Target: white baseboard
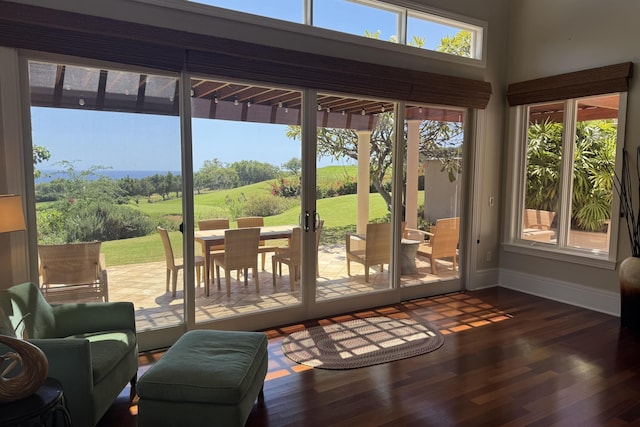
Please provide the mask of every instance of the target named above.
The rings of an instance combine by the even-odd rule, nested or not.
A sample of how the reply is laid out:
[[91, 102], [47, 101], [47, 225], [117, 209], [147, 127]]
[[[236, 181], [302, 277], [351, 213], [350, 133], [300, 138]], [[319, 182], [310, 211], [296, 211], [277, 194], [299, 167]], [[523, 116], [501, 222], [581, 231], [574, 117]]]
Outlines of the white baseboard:
[[465, 284], [466, 290], [477, 290], [490, 287], [495, 287], [499, 282], [500, 275], [500, 271], [496, 268], [494, 269], [477, 270], [473, 274], [471, 278], [470, 276]]
[[620, 317], [620, 297], [619, 293], [611, 292], [584, 286], [575, 283], [556, 280], [545, 277], [527, 274], [507, 269], [500, 269], [499, 286], [557, 301]]

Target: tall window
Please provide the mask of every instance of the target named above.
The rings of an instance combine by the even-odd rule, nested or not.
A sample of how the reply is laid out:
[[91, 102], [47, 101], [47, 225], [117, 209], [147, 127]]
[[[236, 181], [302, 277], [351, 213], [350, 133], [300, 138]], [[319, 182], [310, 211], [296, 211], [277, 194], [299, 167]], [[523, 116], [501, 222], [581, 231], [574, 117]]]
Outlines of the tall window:
[[526, 143], [521, 193], [520, 228], [519, 236], [521, 240], [546, 247], [585, 253], [598, 256], [607, 256], [609, 251], [612, 204], [612, 171], [615, 163], [618, 134], [620, 94], [609, 94], [526, 106]]

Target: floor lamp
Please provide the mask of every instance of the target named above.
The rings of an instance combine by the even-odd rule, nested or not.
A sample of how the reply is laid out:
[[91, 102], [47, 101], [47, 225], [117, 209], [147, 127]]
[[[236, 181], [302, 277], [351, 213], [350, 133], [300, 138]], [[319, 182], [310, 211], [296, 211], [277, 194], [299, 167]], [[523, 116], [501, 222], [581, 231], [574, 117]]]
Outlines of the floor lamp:
[[[40, 349], [27, 341], [15, 337], [11, 330], [0, 332], [0, 344], [6, 345], [13, 351], [0, 355], [0, 359], [4, 362], [0, 368], [0, 402], [9, 402], [24, 398], [34, 393], [46, 380], [48, 372], [48, 362], [46, 357]], [[5, 233], [24, 230], [26, 229], [21, 198], [19, 195], [0, 195], [0, 233]], [[7, 325], [11, 324], [0, 306], [0, 321]], [[3, 335], [2, 333], [10, 334], [12, 335]]]

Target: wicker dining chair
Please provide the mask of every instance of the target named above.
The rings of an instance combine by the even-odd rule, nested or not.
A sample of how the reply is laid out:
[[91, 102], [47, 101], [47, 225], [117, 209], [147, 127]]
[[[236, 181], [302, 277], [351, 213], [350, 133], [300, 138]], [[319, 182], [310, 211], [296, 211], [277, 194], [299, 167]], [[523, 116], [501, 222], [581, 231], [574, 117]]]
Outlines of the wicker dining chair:
[[[172, 247], [167, 230], [159, 226], [158, 225], [157, 229], [162, 241], [164, 249], [166, 262], [166, 290], [168, 293], [170, 283], [171, 281], [171, 289], [172, 297], [176, 297], [177, 279], [178, 271], [184, 268], [184, 262], [179, 262], [175, 259]], [[202, 271], [204, 268], [204, 258], [201, 256], [195, 256], [194, 262], [196, 269], [198, 287], [202, 277]], [[208, 287], [208, 283], [204, 285]]]
[[[230, 222], [228, 218], [213, 218], [211, 219], [205, 219], [198, 221], [198, 226], [199, 230], [221, 230], [230, 228]], [[219, 245], [215, 245], [210, 247], [210, 252], [220, 251], [224, 251], [224, 243]], [[212, 256], [212, 253], [208, 254], [205, 254], [205, 250], [206, 251], [204, 242], [203, 241], [201, 251], [204, 256]], [[207, 287], [210, 281], [208, 276], [206, 280]], [[211, 265], [213, 265], [213, 261], [211, 257]]]
[[[251, 217], [242, 217], [237, 219], [237, 224], [238, 228], [259, 227], [264, 227], [264, 221], [263, 217], [253, 216]], [[260, 240], [258, 249], [258, 253], [261, 254], [262, 268], [263, 272], [265, 269], [266, 253], [275, 252], [278, 248], [278, 246], [270, 246], [266, 245], [264, 240]]]
[[272, 258], [272, 270], [273, 286], [276, 287], [276, 275], [278, 271], [280, 276], [282, 276], [282, 264], [288, 265], [289, 270], [289, 279], [291, 292], [293, 291], [295, 282], [300, 277], [301, 255], [301, 227], [294, 227], [292, 232], [289, 246], [284, 248], [278, 248]]
[[316, 239], [316, 246], [315, 244], [316, 250], [316, 277], [320, 277], [319, 266], [319, 249], [321, 236], [323, 229], [324, 224], [324, 220], [318, 220], [316, 224], [316, 229], [315, 233]]
[[251, 268], [256, 287], [256, 292], [259, 292], [258, 262], [257, 260], [260, 232], [260, 228], [241, 228], [237, 229], [229, 229], [225, 231], [225, 252], [215, 253], [211, 256], [215, 266], [215, 272], [218, 289], [220, 290], [221, 285], [220, 278], [220, 266], [225, 270], [225, 280], [227, 296], [230, 297], [230, 272], [243, 270], [245, 286], [248, 284], [248, 269]]

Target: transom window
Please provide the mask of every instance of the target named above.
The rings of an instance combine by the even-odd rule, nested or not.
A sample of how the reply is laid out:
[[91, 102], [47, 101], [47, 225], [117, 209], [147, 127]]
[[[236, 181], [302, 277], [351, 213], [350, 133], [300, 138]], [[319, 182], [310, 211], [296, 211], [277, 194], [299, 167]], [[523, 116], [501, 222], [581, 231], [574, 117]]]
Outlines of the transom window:
[[266, 2], [262, 0], [188, 0], [188, 2], [217, 7], [285, 21], [305, 24], [362, 37], [373, 38], [389, 42], [402, 44], [426, 50], [445, 53], [450, 55], [482, 60], [483, 26], [454, 18], [443, 13], [439, 14], [434, 12], [407, 8], [381, 1], [373, 0], [281, 0], [275, 2]]

